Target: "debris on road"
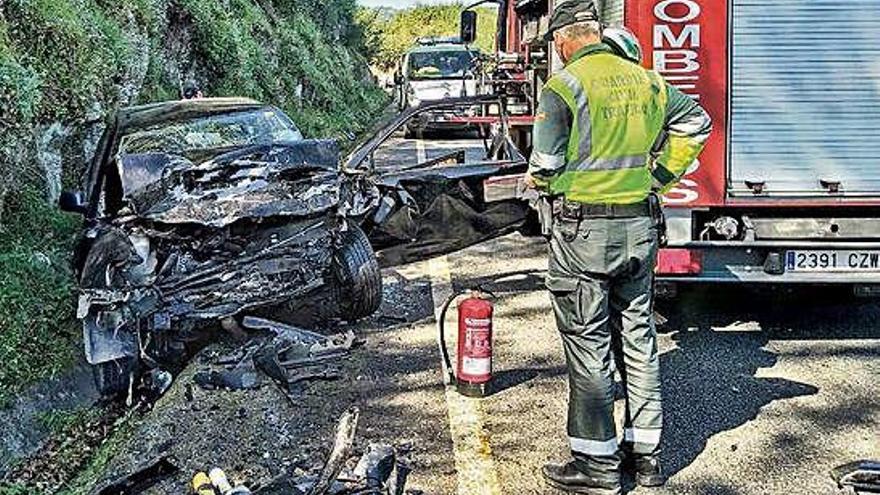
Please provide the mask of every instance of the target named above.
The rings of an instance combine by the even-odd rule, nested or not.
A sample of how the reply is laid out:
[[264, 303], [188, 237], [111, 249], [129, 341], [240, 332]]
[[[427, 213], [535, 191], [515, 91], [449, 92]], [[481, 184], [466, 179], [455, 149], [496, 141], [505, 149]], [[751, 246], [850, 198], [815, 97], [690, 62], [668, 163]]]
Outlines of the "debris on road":
[[248, 316], [243, 319], [244, 327], [253, 330], [268, 330], [274, 335], [270, 338], [256, 338], [230, 354], [217, 358], [208, 369], [199, 370], [193, 378], [196, 384], [205, 389], [246, 390], [260, 388], [264, 383], [261, 372], [274, 381], [287, 396], [300, 391], [302, 383], [317, 380], [333, 380], [341, 377], [341, 372], [334, 362], [346, 358], [354, 347], [362, 343], [352, 331], [328, 336], [290, 325], [265, 319]]
[[167, 455], [163, 455], [146, 463], [141, 467], [131, 473], [111, 482], [97, 491], [97, 495], [134, 495], [139, 494], [163, 480], [177, 473], [179, 469], [176, 462]]
[[194, 475], [191, 483], [192, 485], [192, 492], [196, 495], [216, 495], [215, 490], [207, 473], [199, 472]]
[[[388, 444], [376, 443], [371, 443], [367, 451], [360, 459], [353, 473], [355, 478], [366, 484], [366, 489], [372, 490], [368, 493], [386, 493], [390, 495], [402, 495], [411, 469], [410, 465], [394, 447]], [[383, 491], [386, 486], [387, 490]]]
[[350, 455], [353, 444], [360, 413], [359, 408], [353, 407], [342, 415], [337, 426], [334, 444], [333, 448], [317, 481], [308, 492], [308, 495], [321, 495], [326, 494], [331, 487], [333, 482], [337, 480], [345, 462]]
[[209, 473], [208, 476], [212, 485], [219, 491], [220, 495], [251, 495], [252, 492], [247, 488], [241, 485], [233, 487], [226, 475], [220, 468], [212, 468]]
[[351, 471], [346, 470], [346, 466], [351, 466], [353, 462], [352, 455], [360, 413], [358, 407], [352, 407], [341, 416], [336, 427], [333, 446], [318, 476], [297, 476], [285, 473], [270, 482], [255, 489], [252, 495], [404, 495], [408, 476], [411, 471], [408, 459], [409, 448], [398, 448], [382, 443], [371, 443]]
[[873, 461], [863, 460], [840, 466], [832, 470], [832, 476], [837, 483], [840, 489], [846, 489], [860, 493], [880, 493], [880, 461]]
[[248, 369], [222, 370], [205, 370], [197, 372], [193, 378], [196, 384], [205, 389], [218, 389], [241, 390], [254, 389], [259, 388], [262, 384], [261, 378], [252, 367]]

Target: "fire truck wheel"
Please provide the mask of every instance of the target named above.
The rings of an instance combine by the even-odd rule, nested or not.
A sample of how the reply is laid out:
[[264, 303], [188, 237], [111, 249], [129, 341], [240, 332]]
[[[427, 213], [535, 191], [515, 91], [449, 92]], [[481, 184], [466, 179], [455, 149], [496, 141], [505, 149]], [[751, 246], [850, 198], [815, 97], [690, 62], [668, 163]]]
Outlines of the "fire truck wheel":
[[342, 245], [336, 253], [333, 260], [332, 270], [335, 281], [335, 297], [340, 317], [346, 320], [356, 320], [370, 315], [378, 309], [382, 300], [382, 279], [376, 256], [365, 233], [357, 226], [351, 225], [349, 231], [344, 234]]

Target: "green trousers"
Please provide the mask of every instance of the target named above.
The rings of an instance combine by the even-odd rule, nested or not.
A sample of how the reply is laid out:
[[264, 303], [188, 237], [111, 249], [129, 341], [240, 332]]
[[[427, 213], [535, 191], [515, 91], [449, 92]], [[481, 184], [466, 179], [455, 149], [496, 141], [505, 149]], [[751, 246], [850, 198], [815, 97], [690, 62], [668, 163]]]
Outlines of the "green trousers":
[[[659, 452], [662, 419], [659, 362], [653, 313], [653, 276], [658, 245], [657, 229], [654, 220], [648, 217], [629, 218], [587, 218], [579, 221], [557, 218], [552, 229], [551, 250], [547, 283], [565, 351], [569, 378], [568, 433], [574, 458], [590, 460], [611, 469], [617, 469], [617, 451], [622, 447], [638, 454], [654, 455]], [[619, 444], [614, 418], [614, 388], [613, 376], [615, 348], [619, 354], [626, 393], [623, 444]]]

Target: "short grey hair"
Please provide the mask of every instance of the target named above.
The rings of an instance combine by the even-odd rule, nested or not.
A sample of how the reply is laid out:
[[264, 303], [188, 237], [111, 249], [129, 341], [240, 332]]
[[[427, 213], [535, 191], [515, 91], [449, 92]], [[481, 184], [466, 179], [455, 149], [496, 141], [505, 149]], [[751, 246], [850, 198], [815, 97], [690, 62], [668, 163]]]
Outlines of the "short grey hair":
[[565, 26], [557, 30], [557, 33], [562, 37], [568, 39], [575, 39], [593, 36], [600, 37], [601, 35], [601, 24], [597, 21], [587, 21], [585, 22], [579, 22]]

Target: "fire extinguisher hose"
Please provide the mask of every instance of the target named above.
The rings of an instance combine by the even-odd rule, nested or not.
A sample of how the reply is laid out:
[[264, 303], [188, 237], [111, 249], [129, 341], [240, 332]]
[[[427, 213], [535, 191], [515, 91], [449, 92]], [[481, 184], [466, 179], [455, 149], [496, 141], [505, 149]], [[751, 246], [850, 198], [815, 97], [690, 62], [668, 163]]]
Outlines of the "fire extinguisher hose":
[[445, 318], [449, 308], [455, 299], [464, 294], [464, 291], [452, 294], [446, 299], [437, 318], [438, 322], [438, 343], [443, 361], [444, 369], [444, 378], [446, 386], [456, 383], [456, 379], [453, 367], [449, 353], [445, 336]]

